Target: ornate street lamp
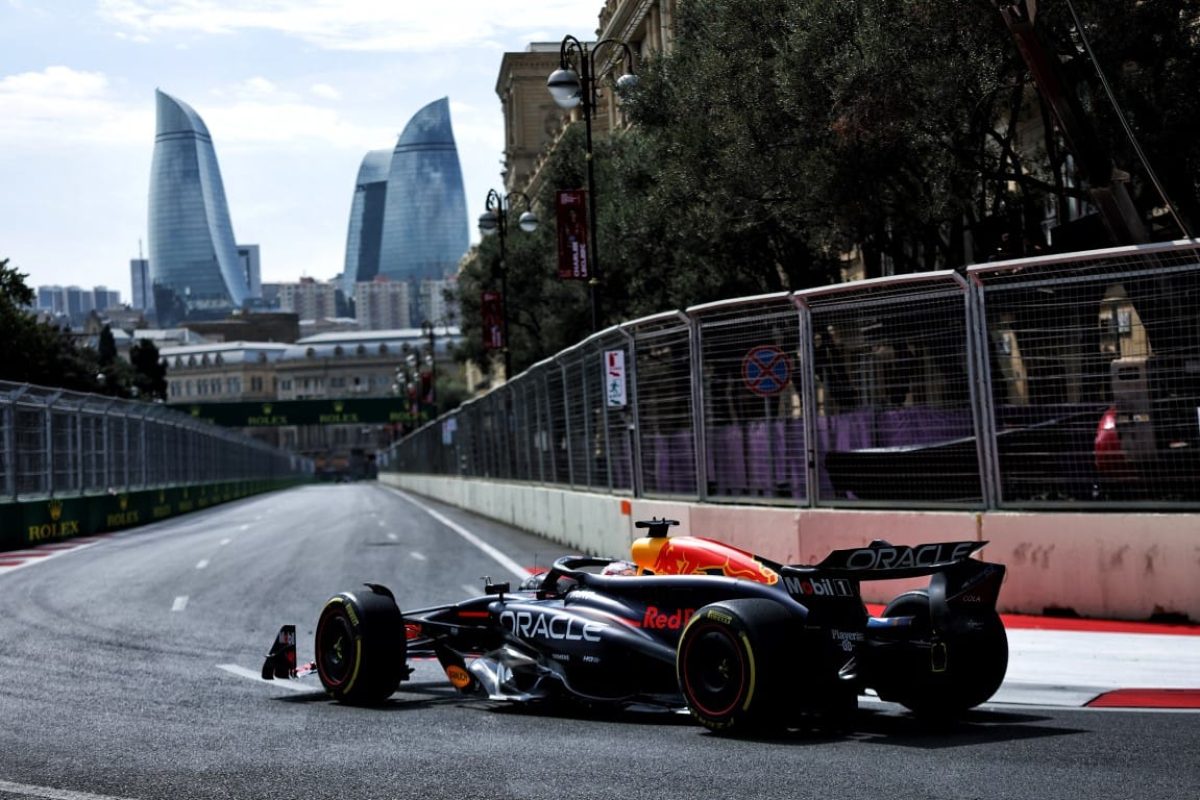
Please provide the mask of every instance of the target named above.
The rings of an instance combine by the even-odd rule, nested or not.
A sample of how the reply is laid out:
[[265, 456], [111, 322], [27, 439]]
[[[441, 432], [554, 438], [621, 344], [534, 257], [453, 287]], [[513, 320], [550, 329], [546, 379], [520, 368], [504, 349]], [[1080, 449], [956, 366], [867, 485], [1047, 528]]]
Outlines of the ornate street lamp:
[[428, 402], [432, 410], [432, 417], [438, 417], [436, 381], [436, 367], [435, 334], [433, 322], [426, 320], [422, 322], [422, 331], [428, 341], [428, 347], [427, 362], [430, 378], [428, 398]]
[[616, 79], [615, 85], [618, 92], [630, 90], [637, 85], [632, 51], [625, 42], [614, 39], [605, 39], [594, 44], [591, 49], [571, 35], [566, 35], [560, 44], [560, 67], [548, 77], [547, 86], [555, 103], [566, 111], [580, 106], [585, 121], [588, 206], [589, 222], [588, 244], [590, 269], [589, 284], [593, 332], [599, 330], [600, 322], [599, 289], [601, 274], [597, 251], [595, 184], [593, 167], [592, 116], [597, 104], [597, 83], [604, 76], [596, 74], [596, 55], [605, 45], [623, 48], [628, 71]]
[[479, 230], [483, 236], [497, 234], [499, 238], [499, 248], [500, 252], [499, 267], [501, 285], [502, 327], [503, 353], [506, 382], [511, 376], [511, 350], [509, 341], [506, 251], [506, 241], [509, 211], [514, 197], [523, 200], [526, 209], [518, 219], [518, 228], [527, 233], [533, 233], [538, 228], [539, 220], [532, 210], [530, 198], [523, 192], [515, 191], [503, 196], [493, 189], [488, 192], [485, 205], [485, 211], [479, 218]]

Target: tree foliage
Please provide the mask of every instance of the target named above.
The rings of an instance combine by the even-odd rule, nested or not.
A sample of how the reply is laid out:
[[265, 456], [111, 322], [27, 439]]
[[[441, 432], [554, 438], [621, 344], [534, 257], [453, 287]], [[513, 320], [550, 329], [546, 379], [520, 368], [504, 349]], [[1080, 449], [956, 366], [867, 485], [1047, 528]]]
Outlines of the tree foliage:
[[[960, 266], [987, 258], [1011, 240], [1003, 255], [1020, 255], [1025, 242], [1041, 247], [1047, 210], [1057, 208], [1062, 223], [1069, 203], [1087, 199], [1071, 172], [1064, 143], [993, 0], [690, 0], [679, 5], [672, 52], [642, 65], [638, 89], [623, 100], [633, 127], [595, 142], [597, 231], [604, 324], [717, 299], [814, 286], [836, 280], [842, 254], [859, 253], [869, 275]], [[1195, 0], [1075, 0], [1091, 43], [1150, 161], [1193, 229], [1200, 219], [1200, 105], [1191, 101], [1200, 67]], [[576, 122], [562, 137], [541, 171], [542, 227], [532, 236], [511, 227], [506, 241], [511, 343], [516, 371], [578, 341], [591, 331], [585, 286], [556, 280], [553, 209], [557, 189], [585, 187], [582, 125]], [[1131, 172], [1134, 200], [1147, 220], [1161, 203], [1104, 93], [1065, 3], [1038, 3], [1037, 26], [1083, 103], [1099, 144], [1118, 168]], [[499, 287], [499, 246], [494, 237], [483, 241], [474, 268], [460, 279], [466, 357], [484, 365], [479, 319], [479, 291]], [[1156, 237], [1175, 238], [1179, 228], [1160, 223]], [[1084, 246], [1108, 246], [1102, 234]]]
[[132, 388], [136, 386], [144, 397], [165, 397], [165, 366], [159, 363], [157, 350], [151, 342], [145, 342], [140, 350], [136, 345], [137, 359], [133, 365], [119, 360], [111, 330], [106, 326], [101, 335], [99, 350], [77, 346], [67, 331], [40, 321], [28, 310], [36, 300], [36, 294], [25, 282], [27, 275], [10, 266], [6, 258], [0, 262], [0, 341], [5, 342], [6, 352], [0, 363], [0, 380], [127, 397], [133, 395]]

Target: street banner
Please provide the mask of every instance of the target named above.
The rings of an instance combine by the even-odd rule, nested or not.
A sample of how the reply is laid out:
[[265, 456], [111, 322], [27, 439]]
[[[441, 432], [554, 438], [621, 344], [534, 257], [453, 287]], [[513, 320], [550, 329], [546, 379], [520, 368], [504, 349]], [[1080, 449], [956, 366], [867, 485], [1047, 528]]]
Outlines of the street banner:
[[625, 359], [625, 352], [621, 350], [604, 351], [605, 369], [605, 380], [607, 407], [614, 408], [623, 408], [627, 406], [627, 397]]
[[503, 318], [503, 300], [500, 292], [494, 291], [483, 291], [481, 298], [481, 305], [483, 344], [486, 351], [500, 350], [505, 348]]
[[590, 276], [590, 265], [588, 255], [588, 237], [587, 192], [583, 190], [561, 190], [557, 192], [556, 207], [558, 258], [558, 278], [566, 280], [587, 280]]

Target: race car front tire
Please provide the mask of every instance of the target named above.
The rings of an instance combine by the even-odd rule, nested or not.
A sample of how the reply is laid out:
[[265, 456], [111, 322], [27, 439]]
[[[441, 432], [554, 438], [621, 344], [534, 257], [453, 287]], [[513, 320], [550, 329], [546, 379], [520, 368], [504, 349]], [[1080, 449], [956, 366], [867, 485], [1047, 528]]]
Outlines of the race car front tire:
[[320, 679], [327, 693], [340, 702], [356, 705], [377, 705], [391, 697], [406, 673], [406, 637], [402, 616], [391, 594], [381, 587], [368, 586], [364, 591], [338, 593], [325, 604], [318, 621], [315, 639], [316, 664]]
[[788, 629], [794, 622], [791, 614], [777, 602], [758, 598], [724, 601], [704, 606], [692, 616], [680, 637], [676, 658], [676, 669], [679, 686], [692, 716], [709, 730], [724, 734], [738, 734], [756, 732], [781, 726], [787, 717], [781, 701], [784, 690], [785, 648], [790, 640]]

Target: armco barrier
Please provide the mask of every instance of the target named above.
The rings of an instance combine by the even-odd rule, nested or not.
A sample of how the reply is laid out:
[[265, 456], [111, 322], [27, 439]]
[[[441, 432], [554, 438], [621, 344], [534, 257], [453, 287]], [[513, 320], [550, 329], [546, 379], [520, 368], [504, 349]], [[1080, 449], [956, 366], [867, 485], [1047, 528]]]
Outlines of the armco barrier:
[[[680, 520], [677, 532], [711, 537], [786, 563], [815, 563], [834, 549], [862, 546], [877, 538], [908, 545], [941, 540], [988, 540], [983, 557], [1006, 565], [1009, 571], [1000, 597], [1001, 611], [1037, 614], [1059, 612], [1114, 619], [1185, 618], [1200, 621], [1200, 581], [1196, 581], [1198, 514], [1094, 513], [857, 510], [740, 506], [625, 498], [528, 484], [416, 474], [382, 473], [379, 481], [538, 533], [573, 550], [618, 557], [628, 553], [629, 543], [641, 533], [633, 528], [633, 521], [659, 515]], [[864, 582], [863, 595], [868, 602], [885, 602], [914, 582]]]
[[0, 552], [18, 549], [141, 525], [257, 494], [298, 484], [299, 478], [222, 482], [106, 494], [40, 499], [18, 502], [0, 503]]

